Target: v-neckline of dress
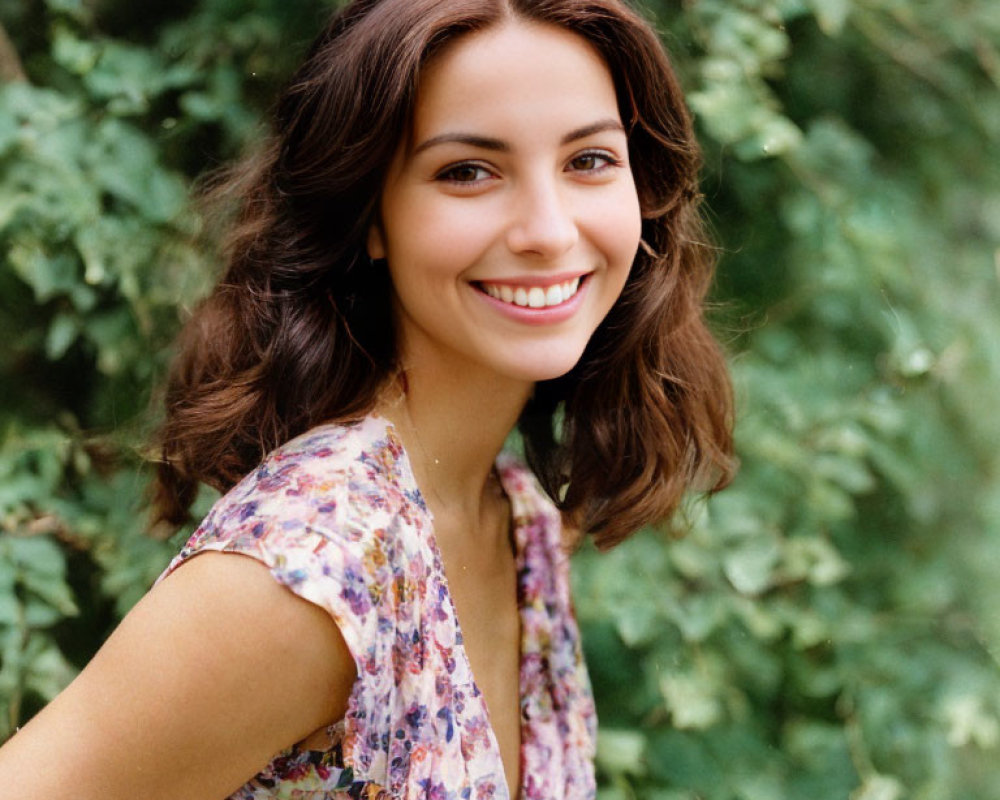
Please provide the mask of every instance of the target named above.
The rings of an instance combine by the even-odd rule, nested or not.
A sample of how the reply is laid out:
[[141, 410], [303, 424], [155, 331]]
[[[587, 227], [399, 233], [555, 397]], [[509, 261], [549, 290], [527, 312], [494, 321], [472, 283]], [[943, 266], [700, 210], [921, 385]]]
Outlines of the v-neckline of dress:
[[510, 508], [510, 531], [514, 546], [515, 567], [517, 578], [517, 603], [520, 633], [518, 640], [518, 687], [519, 721], [518, 771], [519, 783], [516, 793], [512, 793], [507, 780], [507, 774], [485, 696], [478, 684], [467, 652], [463, 633], [434, 528], [434, 518], [415, 476], [409, 456], [393, 423], [385, 418], [378, 417], [392, 436], [400, 443], [400, 455], [398, 462], [406, 478], [415, 491], [417, 504], [426, 519], [426, 542], [431, 554], [434, 571], [443, 589], [443, 593], [456, 634], [456, 647], [469, 676], [474, 694], [481, 707], [486, 724], [489, 745], [495, 757], [508, 800], [521, 800], [525, 786], [524, 763], [524, 750], [527, 733], [524, 711], [524, 668], [528, 627], [524, 612], [526, 605], [526, 586], [523, 580], [526, 544], [523, 527], [518, 525], [520, 506], [518, 493], [505, 483], [502, 464], [503, 454], [499, 455], [494, 464], [501, 488], [508, 500]]

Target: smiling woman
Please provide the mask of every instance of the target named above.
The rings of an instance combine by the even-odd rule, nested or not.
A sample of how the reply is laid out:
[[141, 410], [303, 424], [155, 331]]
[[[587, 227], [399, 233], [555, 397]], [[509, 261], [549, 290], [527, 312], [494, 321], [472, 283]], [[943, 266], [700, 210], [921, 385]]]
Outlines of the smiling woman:
[[[567, 551], [582, 533], [608, 548], [644, 524], [665, 520], [688, 488], [721, 489], [730, 475], [730, 390], [721, 356], [701, 317], [712, 268], [697, 216], [697, 153], [681, 94], [653, 30], [617, 0], [356, 0], [334, 16], [278, 103], [273, 140], [219, 189], [239, 199], [225, 274], [185, 328], [169, 384], [158, 487], [158, 512], [170, 522], [183, 520], [199, 481], [226, 492], [166, 572], [76, 681], [0, 752], [0, 784], [18, 786], [16, 798], [426, 798], [592, 798], [596, 719], [569, 594]], [[500, 449], [514, 427], [523, 435], [528, 466]]]
[[397, 152], [385, 180], [377, 222], [369, 229], [368, 255], [387, 261], [396, 303], [397, 332], [403, 364], [421, 364], [420, 375], [442, 358], [461, 368], [467, 382], [476, 371], [492, 393], [509, 392], [515, 408], [523, 406], [535, 382], [561, 377], [575, 367], [592, 335], [621, 293], [637, 250], [641, 231], [640, 210], [612, 76], [598, 53], [587, 41], [560, 28], [514, 21], [467, 36], [431, 61], [422, 72], [419, 97], [408, 136]]

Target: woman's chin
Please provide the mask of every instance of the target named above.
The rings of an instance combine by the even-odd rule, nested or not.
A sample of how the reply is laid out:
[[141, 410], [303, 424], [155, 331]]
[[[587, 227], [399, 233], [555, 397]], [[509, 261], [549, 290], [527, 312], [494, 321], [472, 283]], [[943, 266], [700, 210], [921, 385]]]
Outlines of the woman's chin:
[[570, 353], [560, 354], [552, 354], [545, 358], [533, 357], [511, 365], [506, 372], [511, 378], [527, 382], [534, 383], [557, 379], [569, 373], [576, 365], [582, 355], [582, 351]]

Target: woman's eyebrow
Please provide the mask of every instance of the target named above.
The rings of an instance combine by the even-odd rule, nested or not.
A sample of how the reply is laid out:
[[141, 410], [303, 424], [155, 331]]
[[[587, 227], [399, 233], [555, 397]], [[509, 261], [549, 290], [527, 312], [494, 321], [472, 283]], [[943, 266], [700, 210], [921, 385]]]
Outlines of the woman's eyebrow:
[[504, 152], [509, 152], [511, 148], [507, 143], [502, 140], [469, 133], [444, 133], [426, 140], [414, 148], [412, 155], [416, 155], [432, 147], [446, 143], [458, 143], [465, 144], [482, 149]]
[[595, 134], [607, 131], [614, 131], [625, 133], [624, 127], [618, 119], [608, 118], [577, 129], [567, 134], [560, 142], [564, 145]]
[[[439, 134], [424, 141], [413, 149], [412, 154], [414, 156], [432, 147], [447, 143], [459, 143], [482, 149], [500, 152], [510, 152], [511, 146], [503, 140], [471, 133], [455, 132]], [[561, 139], [560, 144], [565, 145], [598, 133], [609, 131], [626, 132], [620, 120], [609, 118], [592, 123], [569, 132]]]

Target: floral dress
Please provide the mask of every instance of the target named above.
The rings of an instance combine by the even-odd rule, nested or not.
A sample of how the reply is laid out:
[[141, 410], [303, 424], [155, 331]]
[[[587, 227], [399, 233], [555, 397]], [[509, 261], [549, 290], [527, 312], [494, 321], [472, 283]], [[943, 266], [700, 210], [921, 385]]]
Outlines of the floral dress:
[[518, 792], [508, 791], [498, 746], [481, 692], [474, 681], [426, 504], [417, 487], [406, 455], [392, 425], [371, 415], [357, 423], [320, 426], [279, 448], [217, 503], [160, 580], [186, 560], [205, 551], [223, 551], [248, 555], [266, 564], [274, 578], [296, 594], [326, 610], [334, 618], [358, 668], [345, 717], [326, 729], [327, 746], [317, 750], [297, 745], [277, 754], [265, 768], [231, 796], [231, 800], [364, 799], [502, 800], [519, 796], [524, 800], [574, 800], [595, 797], [593, 765], [596, 717], [570, 600], [567, 559], [562, 547], [560, 516], [525, 466], [506, 453], [497, 460], [498, 473], [512, 506], [520, 614], [521, 784]]

